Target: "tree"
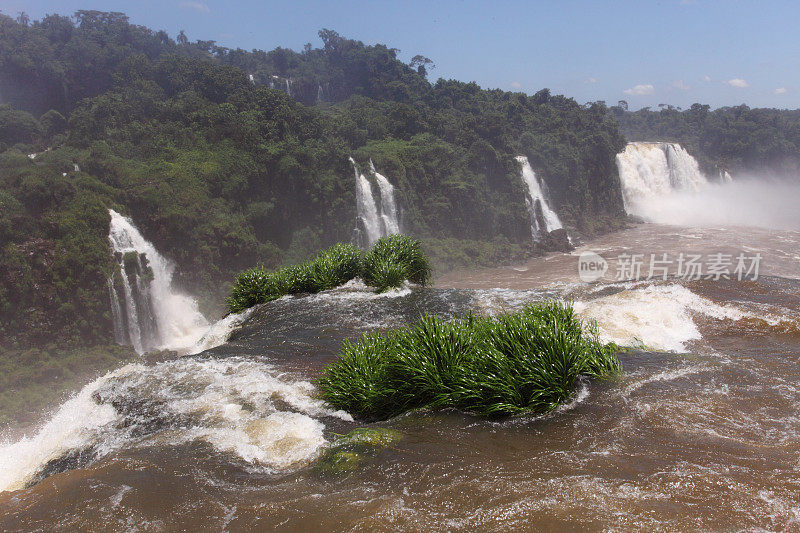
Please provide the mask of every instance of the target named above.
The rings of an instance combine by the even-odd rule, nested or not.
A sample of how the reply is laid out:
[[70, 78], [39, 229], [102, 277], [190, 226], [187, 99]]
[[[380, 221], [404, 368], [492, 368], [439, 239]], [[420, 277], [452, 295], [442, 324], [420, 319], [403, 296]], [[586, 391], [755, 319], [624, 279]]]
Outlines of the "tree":
[[419, 74], [424, 77], [427, 76], [428, 69], [434, 69], [435, 67], [432, 60], [424, 56], [418, 54], [414, 56], [409, 64], [410, 67], [416, 69]]
[[177, 40], [178, 44], [183, 45], [187, 45], [189, 41], [187, 36], [186, 35], [184, 30], [180, 30], [176, 40]]

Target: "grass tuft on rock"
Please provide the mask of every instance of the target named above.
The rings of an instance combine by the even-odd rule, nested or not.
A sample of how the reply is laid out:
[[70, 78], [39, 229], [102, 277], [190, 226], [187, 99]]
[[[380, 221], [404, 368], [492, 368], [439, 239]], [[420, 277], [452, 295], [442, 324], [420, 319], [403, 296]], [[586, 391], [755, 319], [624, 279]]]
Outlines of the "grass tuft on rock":
[[422, 250], [422, 242], [406, 235], [396, 234], [379, 239], [365, 255], [363, 262], [363, 278], [365, 283], [376, 288], [380, 292], [400, 287], [405, 280], [422, 285], [428, 284], [432, 276], [432, 271], [428, 258]]
[[359, 276], [363, 277], [365, 282], [380, 292], [400, 287], [405, 280], [424, 285], [430, 281], [431, 271], [428, 259], [421, 249], [420, 241], [401, 235], [392, 235], [378, 240], [371, 250], [362, 258], [362, 251], [350, 244], [339, 243], [319, 253], [314, 259], [270, 272], [259, 266], [246, 270], [237, 277], [227, 301], [229, 312], [237, 313], [255, 305], [277, 299], [288, 294], [314, 293], [335, 288]]
[[302, 264], [289, 266], [270, 273], [261, 267], [251, 268], [241, 273], [237, 278], [227, 302], [230, 313], [237, 313], [255, 305], [277, 299], [288, 294], [307, 293], [314, 293], [337, 287], [360, 275], [362, 255], [358, 248], [349, 244], [339, 243], [323, 251], [313, 259]]
[[381, 334], [366, 334], [359, 342], [345, 342], [337, 359], [327, 366], [318, 382], [321, 397], [337, 409], [343, 409], [360, 419], [383, 420], [412, 409], [453, 407], [482, 416], [497, 417], [526, 413], [542, 413], [550, 411], [571, 398], [580, 375], [604, 378], [619, 374], [621, 370], [615, 345], [600, 342], [594, 323], [585, 324], [575, 315], [571, 305], [557, 302], [547, 302], [529, 306], [518, 312], [492, 317], [469, 316], [449, 322], [430, 316], [422, 317], [418, 324]]

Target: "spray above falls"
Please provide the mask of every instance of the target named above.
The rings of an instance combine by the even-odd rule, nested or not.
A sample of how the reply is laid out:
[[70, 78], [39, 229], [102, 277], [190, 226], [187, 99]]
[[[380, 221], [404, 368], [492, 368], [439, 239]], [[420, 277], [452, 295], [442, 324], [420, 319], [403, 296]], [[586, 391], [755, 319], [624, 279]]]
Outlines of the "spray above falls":
[[192, 297], [175, 291], [172, 286], [174, 265], [160, 254], [151, 243], [147, 241], [129, 219], [110, 209], [111, 218], [109, 240], [112, 252], [119, 267], [108, 283], [115, 339], [117, 343], [132, 345], [138, 354], [157, 349], [188, 350], [208, 328], [208, 322], [198, 309], [197, 303]]
[[664, 199], [675, 193], [700, 191], [708, 186], [708, 179], [701, 173], [698, 162], [678, 143], [654, 142], [632, 142], [627, 145], [624, 151], [616, 156], [616, 161], [621, 184], [626, 213], [649, 219], [651, 214]]
[[356, 187], [357, 221], [354, 233], [354, 242], [364, 248], [369, 247], [382, 237], [394, 234], [400, 233], [399, 209], [396, 200], [394, 188], [386, 177], [376, 171], [371, 160], [369, 176], [359, 171], [358, 167], [354, 160], [350, 158], [355, 173]]
[[537, 177], [526, 156], [517, 156], [515, 159], [521, 164], [521, 172], [520, 176], [527, 189], [527, 193], [525, 198], [531, 221], [531, 232], [533, 241], [538, 242], [549, 233], [563, 227], [562, 223], [550, 204], [546, 190], [546, 185]]

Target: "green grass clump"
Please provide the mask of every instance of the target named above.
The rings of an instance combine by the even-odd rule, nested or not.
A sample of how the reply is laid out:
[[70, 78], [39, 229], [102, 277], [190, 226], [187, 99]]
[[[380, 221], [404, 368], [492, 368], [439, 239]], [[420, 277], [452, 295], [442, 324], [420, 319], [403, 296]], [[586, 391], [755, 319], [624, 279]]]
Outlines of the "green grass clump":
[[362, 251], [350, 244], [339, 243], [319, 253], [314, 259], [270, 272], [261, 267], [250, 268], [238, 275], [227, 301], [230, 313], [237, 313], [255, 305], [277, 299], [288, 294], [314, 293], [335, 288], [359, 276], [363, 277], [366, 283], [381, 292], [401, 286], [405, 280], [424, 285], [430, 281], [431, 270], [427, 257], [422, 251], [420, 242], [404, 235], [392, 235], [378, 240], [371, 250], [362, 258]]
[[258, 304], [274, 300], [288, 294], [307, 293], [314, 293], [334, 288], [358, 276], [361, 271], [361, 251], [354, 245], [339, 243], [323, 251], [313, 259], [302, 264], [289, 266], [270, 273], [262, 267], [257, 267], [246, 270], [237, 277], [227, 302], [230, 313], [236, 313]]
[[453, 407], [484, 416], [504, 416], [525, 413], [548, 412], [572, 397], [578, 376], [611, 377], [621, 371], [615, 345], [600, 342], [594, 323], [584, 324], [574, 313], [571, 305], [555, 302], [530, 305], [520, 312], [491, 317], [469, 316], [449, 323], [434, 317], [423, 317], [416, 325], [391, 331], [385, 334], [367, 334], [359, 342], [346, 342], [337, 359], [326, 368], [318, 382], [322, 398], [336, 408], [345, 410], [360, 419], [383, 420], [412, 409]]
[[400, 287], [405, 280], [425, 286], [430, 280], [433, 273], [428, 259], [422, 250], [421, 242], [405, 235], [398, 234], [382, 238], [377, 241], [369, 252], [365, 254], [363, 262], [363, 278], [365, 283], [376, 288], [380, 292]]

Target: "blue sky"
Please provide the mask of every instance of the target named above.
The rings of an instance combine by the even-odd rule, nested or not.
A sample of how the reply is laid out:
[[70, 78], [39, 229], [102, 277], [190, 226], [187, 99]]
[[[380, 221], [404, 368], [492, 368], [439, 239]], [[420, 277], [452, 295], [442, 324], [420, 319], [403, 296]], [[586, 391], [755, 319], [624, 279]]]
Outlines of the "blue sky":
[[603, 99], [610, 104], [625, 98], [633, 109], [666, 103], [685, 107], [696, 101], [717, 106], [741, 104], [785, 108], [800, 108], [800, 2], [774, 0], [757, 2], [729, 0], [593, 1], [397, 1], [235, 1], [197, 0], [126, 1], [110, 0], [0, 0], [0, 12], [14, 16], [23, 10], [36, 20], [47, 13], [71, 14], [80, 8], [127, 12], [132, 22], [168, 32], [173, 37], [183, 28], [190, 39], [214, 40], [227, 47], [271, 49], [279, 45], [300, 50], [305, 43], [321, 44], [316, 32], [324, 27], [367, 43], [381, 42], [401, 50], [400, 58], [407, 61], [419, 52], [431, 58], [437, 66], [430, 76], [476, 81], [483, 87], [534, 92], [545, 87], [583, 102]]

